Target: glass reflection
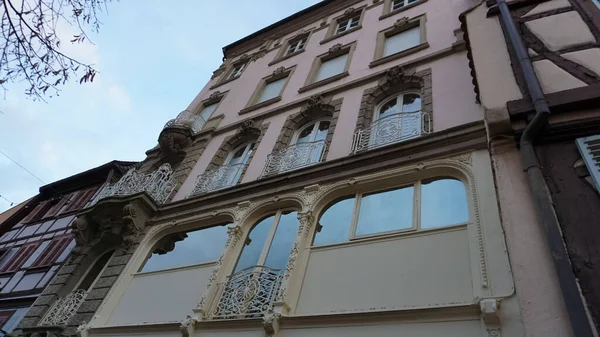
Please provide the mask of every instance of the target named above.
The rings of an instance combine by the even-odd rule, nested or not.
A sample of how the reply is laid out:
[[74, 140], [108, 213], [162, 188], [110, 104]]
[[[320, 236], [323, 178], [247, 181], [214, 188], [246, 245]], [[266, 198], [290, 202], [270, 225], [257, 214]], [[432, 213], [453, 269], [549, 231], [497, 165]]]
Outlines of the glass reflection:
[[410, 186], [394, 190], [363, 196], [360, 207], [359, 216], [356, 233], [357, 236], [366, 235], [383, 232], [411, 228], [413, 220], [413, 206], [414, 186]]
[[322, 215], [319, 221], [319, 223], [322, 227], [320, 232], [316, 233], [313, 245], [324, 245], [338, 243], [347, 241], [349, 236], [349, 232], [355, 200], [354, 196], [352, 198], [339, 201], [328, 208]]
[[239, 271], [248, 267], [257, 265], [259, 259], [275, 217], [274, 214], [264, 219], [253, 228], [249, 235], [250, 243], [244, 247], [237, 264], [235, 271]]
[[188, 237], [183, 240], [175, 243], [175, 247], [172, 251], [162, 255], [152, 254], [140, 272], [147, 272], [167, 269], [209, 262], [218, 260], [227, 239], [227, 226], [217, 226], [215, 227], [198, 230], [186, 233]]
[[433, 228], [463, 223], [469, 220], [467, 200], [465, 185], [461, 181], [451, 178], [443, 178], [434, 180], [423, 180], [421, 192], [421, 228]]
[[275, 269], [279, 269], [283, 271], [286, 267], [299, 225], [297, 217], [297, 212], [293, 211], [289, 211], [289, 213], [281, 215], [279, 222], [266, 259], [265, 265]]

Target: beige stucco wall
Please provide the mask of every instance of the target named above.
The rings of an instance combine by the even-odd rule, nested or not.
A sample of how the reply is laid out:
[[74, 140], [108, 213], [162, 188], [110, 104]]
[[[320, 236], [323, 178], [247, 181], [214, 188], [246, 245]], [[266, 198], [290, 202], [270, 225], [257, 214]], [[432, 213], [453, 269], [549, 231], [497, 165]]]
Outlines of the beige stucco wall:
[[139, 274], [134, 276], [126, 291], [111, 314], [106, 325], [126, 325], [147, 323], [174, 322], [179, 322], [196, 307], [201, 295], [200, 289], [205, 289], [210, 275], [214, 267], [214, 263], [171, 270]]
[[474, 298], [471, 277], [468, 235], [466, 227], [429, 233], [408, 237], [328, 248], [312, 248], [296, 312], [298, 315], [352, 311], [368, 311], [374, 308], [381, 310], [422, 307], [435, 307], [453, 304], [471, 304]]

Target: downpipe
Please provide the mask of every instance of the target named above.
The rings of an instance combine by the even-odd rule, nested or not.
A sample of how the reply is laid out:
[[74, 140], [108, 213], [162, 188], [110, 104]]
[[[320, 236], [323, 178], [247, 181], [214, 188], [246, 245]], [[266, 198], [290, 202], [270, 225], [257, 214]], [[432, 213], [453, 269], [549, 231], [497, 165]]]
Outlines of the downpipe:
[[594, 335], [581, 294], [564, 244], [559, 222], [556, 216], [552, 201], [537, 157], [533, 146], [533, 142], [537, 135], [547, 124], [551, 112], [525, 46], [510, 13], [508, 6], [504, 0], [496, 0], [500, 13], [502, 25], [515, 52], [527, 86], [536, 114], [523, 132], [520, 139], [520, 151], [539, 219], [546, 235], [546, 240], [553, 262], [562, 293], [564, 302], [569, 315], [573, 336], [580, 337], [593, 337]]

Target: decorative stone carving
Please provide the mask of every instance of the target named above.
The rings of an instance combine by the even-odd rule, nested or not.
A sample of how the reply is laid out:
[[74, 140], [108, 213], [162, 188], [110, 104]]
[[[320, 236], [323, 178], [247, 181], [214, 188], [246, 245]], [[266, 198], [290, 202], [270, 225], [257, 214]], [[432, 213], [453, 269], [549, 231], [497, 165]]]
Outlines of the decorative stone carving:
[[489, 328], [487, 329], [488, 337], [501, 337], [501, 332], [500, 328]]
[[224, 63], [220, 65], [218, 69], [214, 71], [211, 77], [211, 80], [216, 78], [220, 76], [226, 69], [226, 67]]
[[404, 26], [409, 23], [409, 18], [407, 17], [403, 17], [399, 19], [394, 23], [394, 27], [396, 28], [400, 28]]
[[220, 100], [220, 98], [224, 95], [219, 91], [214, 91], [209, 97], [209, 101], [216, 101]]
[[189, 315], [187, 315], [185, 319], [181, 322], [180, 327], [180, 331], [182, 335], [182, 337], [188, 337], [193, 334], [195, 323], [198, 321]]
[[305, 105], [302, 107], [301, 112], [307, 112], [312, 114], [317, 113], [323, 114], [328, 116], [331, 115], [335, 108], [334, 106], [330, 104], [330, 100], [326, 100], [323, 96], [319, 94], [315, 94], [310, 97]]
[[267, 52], [266, 47], [263, 46], [259, 51], [255, 53], [251, 56], [250, 61], [254, 62], [261, 58], [265, 56]]
[[353, 7], [351, 7], [347, 9], [346, 10], [344, 13], [345, 16], [350, 16], [356, 13], [358, 11]]
[[285, 302], [287, 295], [287, 287], [290, 276], [295, 267], [295, 265], [303, 240], [308, 238], [311, 229], [314, 222], [314, 217], [311, 211], [297, 213], [297, 217], [299, 221], [299, 225], [297, 233], [295, 239], [285, 271], [283, 276], [282, 283], [281, 287], [280, 287], [277, 300], [280, 302]]
[[273, 71], [272, 76], [277, 76], [283, 74], [285, 72], [286, 68], [282, 66], [278, 68]]
[[273, 310], [270, 310], [264, 314], [263, 319], [263, 327], [265, 332], [265, 336], [270, 337], [276, 335], [279, 330], [279, 320], [282, 314], [274, 312]]
[[[31, 327], [27, 327], [22, 329], [23, 336], [26, 337], [63, 337], [63, 332], [64, 328], [60, 326], [33, 326]], [[5, 336], [13, 336], [13, 333], [9, 334], [5, 334]], [[88, 336], [83, 336], [86, 337]]]
[[180, 232], [178, 233], [174, 233], [166, 236], [160, 239], [156, 245], [153, 252], [159, 255], [163, 255], [174, 250], [176, 242], [182, 241], [187, 238], [187, 234]]
[[72, 251], [72, 255], [80, 255], [83, 251], [84, 247], [88, 246], [88, 245], [91, 240], [92, 232], [90, 229], [89, 220], [87, 216], [83, 215], [74, 220], [71, 225], [72, 232], [75, 236], [76, 246]]
[[328, 52], [331, 54], [332, 53], [333, 53], [337, 52], [341, 50], [343, 46], [341, 43], [337, 43], [339, 44], [336, 44], [330, 47]]

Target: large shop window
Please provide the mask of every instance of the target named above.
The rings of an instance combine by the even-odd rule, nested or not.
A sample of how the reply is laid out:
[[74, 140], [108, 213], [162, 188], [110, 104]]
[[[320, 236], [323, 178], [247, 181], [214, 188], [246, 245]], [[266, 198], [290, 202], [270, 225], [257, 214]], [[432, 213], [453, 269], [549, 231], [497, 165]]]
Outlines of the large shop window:
[[260, 221], [252, 230], [246, 240], [246, 243], [238, 261], [235, 271], [239, 271], [252, 266], [266, 266], [275, 269], [282, 270], [286, 267], [299, 225], [296, 211], [288, 210], [279, 210], [273, 215], [267, 217]]
[[351, 197], [340, 200], [334, 203], [321, 214], [313, 244], [316, 246], [339, 243], [368, 236], [398, 232], [422, 230], [467, 223], [469, 219], [468, 203], [465, 185], [462, 181], [449, 177], [439, 177], [420, 181], [399, 188], [371, 193], [358, 193]]
[[227, 239], [227, 226], [223, 225], [184, 233], [177, 233], [168, 235], [159, 241], [153, 252], [140, 271], [141, 272], [148, 272], [168, 269], [210, 262], [218, 260]]

